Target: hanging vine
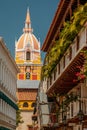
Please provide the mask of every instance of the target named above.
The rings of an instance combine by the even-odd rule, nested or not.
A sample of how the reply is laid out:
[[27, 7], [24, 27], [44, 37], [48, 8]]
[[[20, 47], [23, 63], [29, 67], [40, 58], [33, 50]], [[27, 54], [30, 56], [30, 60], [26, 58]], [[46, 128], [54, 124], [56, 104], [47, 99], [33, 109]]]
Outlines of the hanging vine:
[[[70, 103], [73, 102], [79, 101], [79, 96], [71, 92], [70, 94], [61, 95], [53, 93], [52, 96], [53, 94], [54, 101], [56, 104], [56, 108], [55, 111], [57, 120], [58, 118], [61, 113], [61, 109], [63, 113], [64, 112], [67, 112], [69, 108]], [[62, 100], [62, 102], [59, 102], [61, 101], [57, 99], [59, 98], [62, 97], [66, 99]]]
[[77, 35], [79, 31], [83, 28], [85, 23], [87, 20], [87, 3], [84, 5], [79, 6], [73, 14], [73, 15], [70, 21], [66, 21], [64, 24], [64, 27], [60, 33], [59, 38], [59, 40], [55, 41], [54, 40], [55, 44], [51, 49], [47, 57], [46, 58], [46, 64], [42, 67], [42, 71], [41, 75], [42, 79], [45, 77], [50, 77], [51, 74], [54, 69], [60, 60], [61, 58], [64, 54], [74, 39]]

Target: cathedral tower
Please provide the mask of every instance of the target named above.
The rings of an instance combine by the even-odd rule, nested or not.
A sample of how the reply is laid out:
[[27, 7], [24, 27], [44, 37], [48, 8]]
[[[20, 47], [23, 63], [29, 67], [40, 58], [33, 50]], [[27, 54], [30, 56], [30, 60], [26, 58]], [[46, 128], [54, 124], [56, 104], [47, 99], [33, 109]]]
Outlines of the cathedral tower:
[[18, 87], [18, 99], [20, 106], [21, 113], [24, 123], [19, 126], [18, 129], [19, 130], [29, 130], [31, 126], [31, 130], [32, 128], [32, 119], [33, 105], [31, 105], [35, 102], [38, 88], [40, 77], [41, 65], [40, 48], [40, 41], [38, 40], [37, 39], [33, 33], [33, 29], [31, 27], [31, 21], [30, 16], [29, 9], [27, 9], [26, 19], [25, 22], [25, 26], [23, 30], [23, 33], [18, 40], [18, 41], [15, 42], [16, 48], [15, 53], [15, 59], [17, 64], [20, 71], [18, 74], [17, 89]]

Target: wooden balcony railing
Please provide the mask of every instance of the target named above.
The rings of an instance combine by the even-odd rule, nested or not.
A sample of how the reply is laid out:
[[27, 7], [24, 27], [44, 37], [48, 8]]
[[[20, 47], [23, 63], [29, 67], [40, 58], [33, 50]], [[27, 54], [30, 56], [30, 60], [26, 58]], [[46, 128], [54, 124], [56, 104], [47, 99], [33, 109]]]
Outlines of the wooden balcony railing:
[[57, 80], [57, 79], [61, 77], [62, 73], [64, 73], [64, 71], [68, 68], [71, 63], [72, 65], [73, 60], [80, 54], [81, 50], [82, 50], [87, 47], [87, 28], [83, 29], [82, 29], [78, 35], [74, 40], [73, 42], [65, 53], [63, 57], [62, 57], [60, 61], [57, 65], [55, 69], [52, 73], [50, 77], [52, 78], [46, 78], [48, 79], [44, 82], [47, 82], [45, 87], [47, 88], [47, 93], [54, 84]]
[[[66, 122], [68, 119], [68, 121], [75, 118], [78, 118], [78, 114], [80, 109], [79, 102], [80, 101], [75, 101], [77, 102], [70, 103], [69, 108], [70, 108], [66, 113]], [[82, 98], [81, 101], [81, 109], [85, 117], [86, 115], [87, 117], [87, 98]], [[59, 117], [58, 122], [59, 124], [63, 123], [63, 115], [62, 110], [61, 108], [61, 113]]]
[[[58, 125], [58, 123], [56, 109], [56, 104], [53, 102], [49, 102], [40, 104], [41, 106], [41, 111], [39, 111], [40, 115], [41, 125], [43, 126], [50, 127], [48, 126], [54, 127], [52, 126], [57, 127]], [[47, 106], [48, 110], [46, 111], [45, 109]], [[42, 106], [44, 109], [44, 111], [42, 111]]]

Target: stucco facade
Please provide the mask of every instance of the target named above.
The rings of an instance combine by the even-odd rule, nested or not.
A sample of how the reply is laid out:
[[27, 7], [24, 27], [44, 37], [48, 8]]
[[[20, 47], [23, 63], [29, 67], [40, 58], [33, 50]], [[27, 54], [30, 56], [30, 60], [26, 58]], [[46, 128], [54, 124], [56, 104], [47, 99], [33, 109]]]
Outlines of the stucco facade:
[[10, 53], [7, 48], [2, 38], [0, 36], [0, 130], [4, 129], [9, 130], [15, 130], [16, 128], [16, 116], [17, 104], [16, 106], [17, 99], [16, 95], [17, 85], [17, 77], [18, 69], [16, 64], [14, 60], [11, 56]]

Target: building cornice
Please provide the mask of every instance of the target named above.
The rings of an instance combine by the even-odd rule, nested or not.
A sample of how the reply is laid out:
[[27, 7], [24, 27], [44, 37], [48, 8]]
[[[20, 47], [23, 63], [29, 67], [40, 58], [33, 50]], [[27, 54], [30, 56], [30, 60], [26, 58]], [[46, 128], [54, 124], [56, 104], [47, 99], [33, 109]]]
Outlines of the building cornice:
[[14, 66], [15, 66], [17, 72], [19, 72], [19, 70], [17, 66], [15, 61], [11, 55], [10, 52], [6, 46], [4, 41], [2, 37], [0, 37], [0, 41], [1, 45], [10, 59], [13, 65]]

